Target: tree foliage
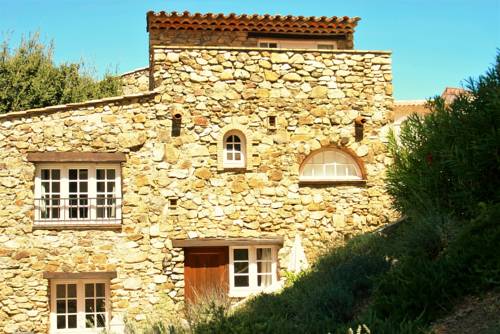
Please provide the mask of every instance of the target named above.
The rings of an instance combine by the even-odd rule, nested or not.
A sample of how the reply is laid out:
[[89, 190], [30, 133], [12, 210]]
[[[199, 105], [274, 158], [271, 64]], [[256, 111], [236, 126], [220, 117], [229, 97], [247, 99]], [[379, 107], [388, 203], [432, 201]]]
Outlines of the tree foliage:
[[401, 132], [399, 144], [394, 138], [389, 146], [394, 159], [394, 163], [388, 171], [388, 189], [395, 199], [395, 203], [400, 210], [415, 217], [430, 212], [446, 213], [452, 216], [465, 218], [475, 216], [479, 202], [492, 203], [498, 202], [500, 198], [500, 132], [500, 54], [498, 52], [495, 65], [476, 80], [469, 79], [467, 86], [470, 93], [461, 95], [450, 105], [446, 105], [440, 97], [429, 102], [432, 112], [426, 117], [412, 115], [407, 121]]
[[41, 42], [38, 34], [34, 34], [27, 38], [23, 38], [18, 46], [12, 50], [7, 39], [0, 45], [0, 114], [8, 112], [75, 102], [79, 102], [92, 99], [118, 95], [121, 93], [121, 83], [119, 78], [107, 73], [102, 80], [96, 80], [84, 63], [64, 63], [56, 66], [53, 59], [53, 43], [46, 45]]

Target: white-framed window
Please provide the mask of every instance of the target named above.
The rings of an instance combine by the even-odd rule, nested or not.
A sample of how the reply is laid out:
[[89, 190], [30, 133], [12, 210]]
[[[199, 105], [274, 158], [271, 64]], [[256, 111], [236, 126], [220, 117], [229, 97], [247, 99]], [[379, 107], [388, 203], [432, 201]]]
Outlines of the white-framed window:
[[244, 135], [239, 131], [230, 131], [225, 134], [223, 141], [223, 166], [226, 168], [244, 168], [246, 164], [246, 139]]
[[277, 39], [272, 39], [262, 38], [264, 39], [259, 39], [258, 43], [259, 47], [266, 48], [274, 48], [297, 49], [311, 49], [328, 50], [332, 50], [337, 49], [337, 41], [327, 40], [301, 39], [283, 39], [285, 38]]
[[277, 249], [273, 246], [262, 246], [238, 246], [230, 247], [230, 260], [229, 264], [230, 286], [230, 296], [235, 297], [243, 297], [253, 293], [265, 291], [271, 291], [276, 287], [278, 279], [277, 276]]
[[259, 42], [259, 47], [266, 48], [278, 48], [279, 46], [280, 45], [276, 42]]
[[71, 280], [51, 280], [50, 287], [51, 294], [50, 317], [50, 332], [54, 334], [65, 333], [71, 334], [82, 333], [101, 333], [104, 329], [109, 328], [110, 302], [109, 301], [109, 281], [105, 280], [87, 279], [75, 279]]
[[351, 181], [362, 180], [362, 176], [361, 169], [355, 159], [347, 153], [337, 149], [331, 148], [312, 153], [304, 162], [300, 171], [300, 181]]
[[36, 168], [35, 189], [35, 224], [63, 224], [68, 223], [72, 224], [87, 223], [119, 223], [121, 219], [121, 177], [119, 164], [100, 164], [92, 163], [72, 164], [63, 163], [59, 164], [38, 164]]

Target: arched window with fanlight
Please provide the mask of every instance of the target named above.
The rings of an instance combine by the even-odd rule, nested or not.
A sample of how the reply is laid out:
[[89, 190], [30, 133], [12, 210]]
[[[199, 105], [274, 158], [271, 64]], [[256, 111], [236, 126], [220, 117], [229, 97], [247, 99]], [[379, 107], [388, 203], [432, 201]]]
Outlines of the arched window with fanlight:
[[355, 158], [348, 153], [342, 150], [333, 148], [327, 148], [312, 153], [302, 164], [300, 171], [300, 181], [354, 181], [363, 181], [363, 173], [362, 168], [358, 163]]
[[225, 168], [244, 168], [246, 164], [246, 139], [242, 132], [238, 131], [230, 131], [225, 134], [223, 142], [223, 164]]

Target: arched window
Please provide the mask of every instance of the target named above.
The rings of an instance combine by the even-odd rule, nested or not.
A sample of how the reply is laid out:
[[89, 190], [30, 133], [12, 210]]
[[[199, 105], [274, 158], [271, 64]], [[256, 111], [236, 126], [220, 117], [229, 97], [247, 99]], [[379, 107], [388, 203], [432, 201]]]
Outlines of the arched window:
[[246, 161], [246, 144], [244, 135], [238, 131], [231, 131], [225, 134], [223, 142], [224, 147], [223, 152], [223, 163], [224, 167], [231, 168], [241, 168], [245, 167]]
[[300, 172], [300, 181], [354, 181], [363, 179], [361, 168], [353, 157], [347, 153], [337, 149], [329, 148], [311, 154], [303, 163]]

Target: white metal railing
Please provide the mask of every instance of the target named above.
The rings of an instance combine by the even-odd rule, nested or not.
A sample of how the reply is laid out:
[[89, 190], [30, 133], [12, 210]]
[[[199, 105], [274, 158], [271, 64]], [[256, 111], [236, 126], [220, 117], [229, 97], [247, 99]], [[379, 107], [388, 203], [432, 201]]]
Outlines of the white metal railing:
[[34, 221], [36, 225], [51, 224], [49, 225], [80, 224], [120, 224], [121, 220], [121, 198], [113, 197], [103, 197], [92, 198], [80, 196], [80, 197], [61, 198], [52, 196], [54, 197], [35, 198], [35, 217]]

